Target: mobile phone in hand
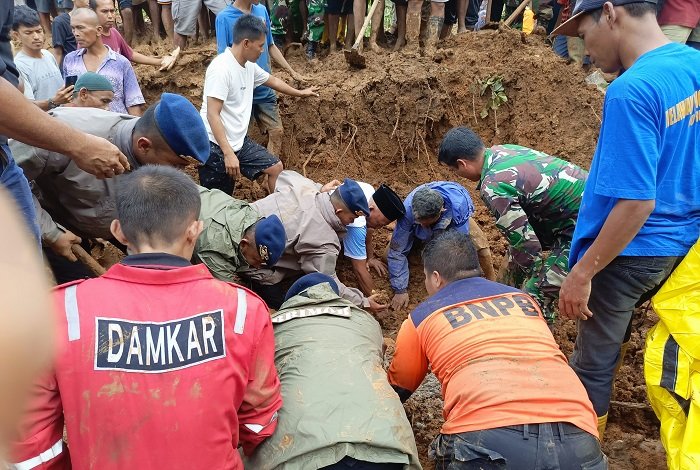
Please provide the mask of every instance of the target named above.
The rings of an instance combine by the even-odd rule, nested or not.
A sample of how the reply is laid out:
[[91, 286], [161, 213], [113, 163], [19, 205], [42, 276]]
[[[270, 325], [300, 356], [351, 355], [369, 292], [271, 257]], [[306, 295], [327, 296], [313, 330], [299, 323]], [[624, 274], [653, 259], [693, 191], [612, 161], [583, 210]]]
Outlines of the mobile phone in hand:
[[65, 86], [67, 87], [73, 85], [77, 82], [77, 79], [78, 77], [74, 75], [70, 75], [72, 76], [66, 76], [65, 79]]

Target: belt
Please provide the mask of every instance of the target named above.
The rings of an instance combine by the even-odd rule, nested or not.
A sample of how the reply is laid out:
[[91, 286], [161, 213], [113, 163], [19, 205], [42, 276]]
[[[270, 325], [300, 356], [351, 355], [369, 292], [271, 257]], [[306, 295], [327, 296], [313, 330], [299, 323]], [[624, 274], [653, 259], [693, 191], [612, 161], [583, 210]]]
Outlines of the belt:
[[[541, 423], [551, 427], [553, 436], [569, 435], [573, 434], [584, 433], [585, 431], [574, 425], [566, 422], [557, 422], [553, 423]], [[540, 424], [523, 424], [521, 425], [504, 426], [503, 429], [507, 429], [517, 431], [525, 435], [539, 436], [539, 428]]]

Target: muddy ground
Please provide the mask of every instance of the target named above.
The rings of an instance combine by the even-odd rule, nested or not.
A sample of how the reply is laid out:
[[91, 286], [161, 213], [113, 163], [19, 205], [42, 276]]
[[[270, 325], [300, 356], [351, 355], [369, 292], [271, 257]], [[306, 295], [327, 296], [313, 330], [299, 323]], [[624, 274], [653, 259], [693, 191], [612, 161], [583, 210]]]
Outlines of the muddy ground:
[[[294, 68], [310, 78], [310, 83], [320, 87], [320, 98], [308, 99], [281, 97], [280, 106], [285, 128], [283, 160], [287, 168], [303, 172], [318, 182], [351, 176], [376, 186], [386, 182], [403, 197], [418, 184], [436, 180], [453, 180], [452, 174], [437, 165], [436, 152], [442, 134], [455, 125], [466, 124], [476, 130], [487, 144], [512, 143], [531, 147], [565, 158], [588, 170], [599, 130], [603, 96], [599, 91], [584, 84], [585, 72], [556, 58], [540, 37], [523, 37], [518, 32], [490, 30], [450, 38], [436, 57], [430, 58], [404, 53], [365, 53], [368, 67], [361, 71], [348, 69], [342, 54], [324, 57], [314, 63], [307, 63], [301, 50], [291, 50], [287, 57]], [[640, 310], [629, 351], [617, 381], [604, 447], [614, 469], [665, 468], [665, 454], [658, 440], [658, 424], [646, 401], [642, 368], [642, 346], [646, 332], [655, 320], [652, 313]], [[163, 74], [143, 65], [136, 68], [147, 102], [152, 103], [165, 91], [183, 94], [197, 106], [201, 105], [204, 70], [216, 53], [213, 44], [199, 44], [186, 51], [172, 72]], [[439, 385], [434, 381], [426, 383], [406, 405], [424, 465], [428, 463], [427, 446], [439, 431], [442, 417]], [[412, 307], [425, 298], [420, 267], [411, 267], [410, 309], [383, 315], [380, 320], [388, 338], [395, 338], [398, 328]], [[488, 235], [497, 267], [507, 247], [474, 189], [474, 184], [461, 180], [473, 196], [477, 209], [476, 219]], [[479, 116], [488, 99], [479, 95], [478, 81], [500, 76], [508, 101], [484, 119]], [[566, 355], [571, 352], [576, 328], [571, 321], [558, 321], [554, 334]], [[264, 196], [259, 186], [245, 182], [236, 190], [235, 197], [250, 199]], [[383, 254], [390, 235], [385, 229], [375, 240], [375, 252]], [[355, 284], [348, 262], [341, 260], [338, 273], [349, 284]], [[143, 53], [163, 52], [163, 46], [139, 45]], [[250, 134], [263, 145], [267, 141], [252, 124]], [[378, 287], [389, 290], [387, 279], [378, 279]], [[276, 75], [290, 81], [288, 74], [276, 70]]]

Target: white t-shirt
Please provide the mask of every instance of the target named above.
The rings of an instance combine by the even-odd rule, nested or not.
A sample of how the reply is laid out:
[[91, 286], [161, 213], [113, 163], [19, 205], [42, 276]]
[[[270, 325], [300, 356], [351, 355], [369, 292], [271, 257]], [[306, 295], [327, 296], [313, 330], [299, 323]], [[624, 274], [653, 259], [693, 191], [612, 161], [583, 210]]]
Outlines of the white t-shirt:
[[[343, 240], [344, 255], [352, 259], [362, 260], [367, 259], [366, 246], [366, 237], [367, 233], [366, 222], [366, 218], [363, 216], [356, 218], [353, 223], [347, 225], [347, 233]], [[368, 202], [374, 194], [375, 190], [370, 184], [357, 181], [363, 191]]]
[[200, 113], [208, 132], [210, 141], [218, 144], [213, 134], [207, 118], [207, 98], [212, 97], [224, 101], [220, 116], [226, 131], [227, 140], [236, 153], [242, 147], [248, 128], [252, 111], [254, 88], [261, 85], [267, 81], [270, 75], [253, 62], [247, 62], [243, 68], [228, 47], [224, 52], [214, 58], [208, 67], [205, 76], [202, 107]]
[[48, 50], [41, 50], [42, 55], [41, 59], [28, 56], [22, 51], [18, 52], [14, 59], [14, 61], [21, 76], [24, 81], [24, 94], [28, 99], [38, 101], [47, 100], [54, 97], [57, 91], [64, 86], [64, 81], [57, 63], [53, 55]]

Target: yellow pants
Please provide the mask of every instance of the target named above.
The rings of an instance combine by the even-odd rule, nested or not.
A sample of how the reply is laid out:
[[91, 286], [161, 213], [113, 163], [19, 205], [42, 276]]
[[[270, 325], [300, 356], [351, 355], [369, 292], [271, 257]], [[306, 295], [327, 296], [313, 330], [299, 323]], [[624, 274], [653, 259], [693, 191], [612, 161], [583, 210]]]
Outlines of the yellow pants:
[[670, 470], [683, 470], [700, 469], [700, 241], [691, 248], [689, 253], [652, 300], [652, 304], [661, 319], [649, 332], [646, 341], [644, 360], [644, 371], [649, 401], [661, 423], [661, 440], [667, 452], [667, 462]]

